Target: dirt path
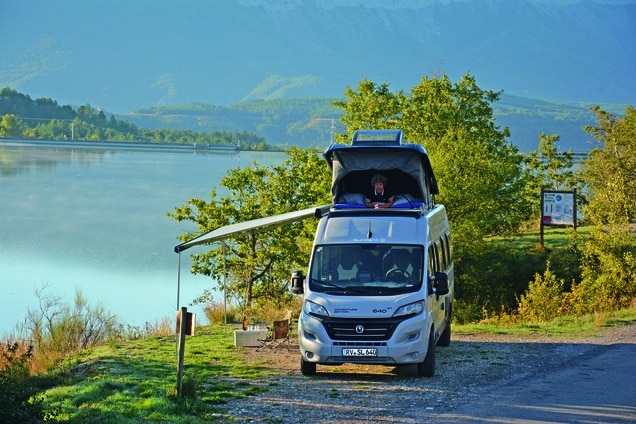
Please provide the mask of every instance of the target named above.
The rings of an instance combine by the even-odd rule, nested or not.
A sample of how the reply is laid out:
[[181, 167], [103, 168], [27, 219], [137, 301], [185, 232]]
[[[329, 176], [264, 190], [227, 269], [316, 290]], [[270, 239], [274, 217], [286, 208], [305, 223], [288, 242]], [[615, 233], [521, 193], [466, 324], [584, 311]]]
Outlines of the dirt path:
[[[547, 422], [575, 422], [582, 417], [589, 422], [626, 422], [636, 420], [636, 405], [630, 402], [634, 397], [633, 383], [621, 390], [620, 385], [630, 382], [636, 368], [636, 325], [599, 330], [598, 335], [576, 339], [562, 339], [547, 336], [535, 337], [467, 335], [454, 335], [451, 346], [437, 349], [437, 371], [433, 378], [417, 377], [413, 366], [400, 368], [383, 366], [349, 365], [338, 367], [318, 367], [318, 375], [311, 377], [302, 376], [299, 371], [299, 354], [296, 347], [276, 352], [257, 352], [253, 349], [241, 349], [247, 361], [276, 369], [281, 373], [257, 382], [268, 389], [263, 394], [229, 404], [226, 418], [244, 422], [267, 423], [406, 423], [437, 422], [509, 422], [515, 419], [530, 423], [535, 418]], [[606, 368], [617, 356], [624, 357], [621, 367], [610, 381]], [[581, 410], [593, 397], [596, 401], [594, 410]], [[618, 405], [617, 393], [627, 392], [627, 397], [621, 401], [628, 405]], [[554, 404], [549, 400], [564, 392], [573, 394], [557, 398], [561, 403]], [[615, 410], [612, 414], [603, 416], [606, 407]], [[540, 400], [533, 408], [532, 397]]]

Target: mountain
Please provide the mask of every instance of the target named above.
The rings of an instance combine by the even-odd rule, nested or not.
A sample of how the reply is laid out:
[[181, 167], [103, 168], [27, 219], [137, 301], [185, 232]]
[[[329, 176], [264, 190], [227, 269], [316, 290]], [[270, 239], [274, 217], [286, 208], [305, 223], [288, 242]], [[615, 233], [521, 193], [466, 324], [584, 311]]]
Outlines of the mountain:
[[31, 96], [53, 98], [63, 104], [80, 105], [89, 101], [91, 105], [114, 113], [126, 113], [143, 108], [195, 103], [229, 105], [245, 101], [316, 97], [340, 98], [347, 86], [355, 87], [365, 77], [378, 83], [388, 82], [393, 90], [408, 89], [418, 84], [422, 77], [444, 72], [454, 81], [469, 71], [480, 87], [522, 97], [597, 103], [633, 103], [636, 98], [636, 0], [306, 0], [134, 0], [97, 0], [84, 2], [68, 0], [0, 0], [0, 43], [0, 87], [8, 86]]

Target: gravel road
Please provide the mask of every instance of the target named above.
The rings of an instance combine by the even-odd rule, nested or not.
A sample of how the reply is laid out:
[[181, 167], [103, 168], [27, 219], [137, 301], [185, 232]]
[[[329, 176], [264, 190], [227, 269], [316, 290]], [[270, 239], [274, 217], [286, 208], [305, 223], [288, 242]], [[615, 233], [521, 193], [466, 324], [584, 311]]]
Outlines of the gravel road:
[[318, 374], [311, 377], [302, 376], [299, 371], [299, 354], [296, 346], [271, 353], [243, 347], [240, 351], [247, 361], [276, 370], [277, 374], [257, 381], [268, 390], [254, 397], [232, 401], [224, 417], [229, 421], [261, 423], [407, 423], [437, 422], [450, 423], [518, 422], [537, 423], [619, 423], [636, 422], [636, 325], [600, 329], [596, 335], [574, 339], [543, 336], [532, 337], [454, 334], [451, 346], [437, 349], [436, 375], [431, 378], [416, 377], [415, 366], [400, 367], [353, 365], [334, 367], [318, 366]]

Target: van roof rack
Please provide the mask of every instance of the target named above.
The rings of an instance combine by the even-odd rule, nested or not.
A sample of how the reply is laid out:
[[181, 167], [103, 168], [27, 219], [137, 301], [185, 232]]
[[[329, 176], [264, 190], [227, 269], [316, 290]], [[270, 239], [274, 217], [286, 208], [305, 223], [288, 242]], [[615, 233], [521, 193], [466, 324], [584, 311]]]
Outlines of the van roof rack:
[[368, 146], [372, 145], [377, 146], [397, 146], [402, 145], [403, 137], [403, 130], [356, 130], [354, 133], [351, 144], [353, 146], [358, 146], [363, 145]]

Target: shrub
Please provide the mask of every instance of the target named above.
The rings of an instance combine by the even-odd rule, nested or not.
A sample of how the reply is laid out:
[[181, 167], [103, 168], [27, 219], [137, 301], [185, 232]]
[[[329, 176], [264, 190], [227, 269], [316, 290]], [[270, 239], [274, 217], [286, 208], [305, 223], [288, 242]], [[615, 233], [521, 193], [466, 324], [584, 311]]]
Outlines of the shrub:
[[593, 231], [583, 247], [583, 258], [581, 282], [573, 287], [571, 293], [567, 296], [569, 312], [576, 315], [615, 310], [630, 306], [636, 298], [636, 247], [636, 235], [627, 228], [614, 228], [612, 229], [598, 229]]
[[0, 348], [2, 355], [2, 359], [0, 363], [0, 423], [39, 423], [46, 421], [47, 415], [42, 406], [42, 398], [37, 396], [37, 388], [33, 383], [32, 377], [30, 377], [30, 365], [33, 354], [33, 346], [18, 342], [7, 342]]
[[77, 290], [73, 307], [63, 304], [60, 298], [44, 296], [44, 287], [36, 293], [40, 306], [38, 311], [29, 310], [25, 325], [34, 348], [34, 354], [33, 362], [38, 370], [46, 370], [54, 365], [67, 354], [104, 343], [114, 338], [118, 327], [115, 315], [106, 312], [101, 306], [94, 307], [90, 306], [79, 290]]
[[[514, 310], [517, 306], [517, 297], [527, 289], [528, 283], [536, 273], [543, 272], [545, 266], [546, 254], [527, 251], [519, 248], [513, 244], [500, 241], [474, 242], [470, 245], [457, 246], [455, 258], [455, 296], [457, 301], [461, 301], [461, 308], [457, 302], [453, 312], [469, 322], [477, 321], [493, 314], [497, 314], [504, 310]], [[465, 309], [462, 313], [459, 309]]]
[[238, 322], [242, 320], [242, 315], [238, 308], [234, 306], [229, 305], [225, 306], [221, 303], [215, 302], [208, 302], [203, 309], [205, 315], [210, 325], [223, 324], [226, 318], [228, 323], [234, 322]]
[[518, 308], [518, 315], [525, 321], [529, 323], [547, 322], [560, 315], [562, 307], [562, 297], [564, 282], [562, 279], [558, 279], [550, 269], [550, 263], [543, 275], [536, 274], [535, 279], [530, 285], [525, 294], [521, 295]]

